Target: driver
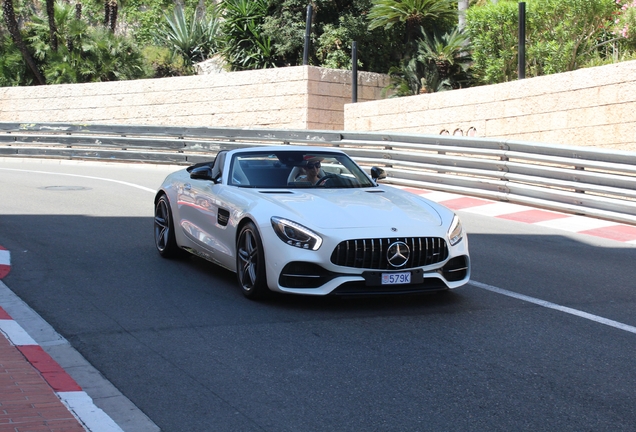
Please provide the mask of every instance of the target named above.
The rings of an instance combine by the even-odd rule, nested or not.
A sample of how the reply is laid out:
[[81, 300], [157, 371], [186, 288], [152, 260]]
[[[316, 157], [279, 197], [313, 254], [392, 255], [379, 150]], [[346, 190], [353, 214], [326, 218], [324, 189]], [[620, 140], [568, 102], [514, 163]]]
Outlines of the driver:
[[302, 167], [305, 171], [305, 175], [300, 176], [295, 180], [310, 182], [313, 186], [320, 180], [321, 176], [321, 162], [323, 158], [312, 156], [305, 156], [305, 160]]

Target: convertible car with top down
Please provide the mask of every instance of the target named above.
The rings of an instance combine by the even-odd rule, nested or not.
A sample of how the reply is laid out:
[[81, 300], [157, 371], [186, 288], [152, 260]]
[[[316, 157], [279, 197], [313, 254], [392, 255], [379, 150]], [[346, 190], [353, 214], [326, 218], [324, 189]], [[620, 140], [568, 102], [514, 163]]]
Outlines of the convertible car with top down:
[[263, 146], [220, 151], [213, 161], [200, 163], [170, 174], [163, 182], [154, 199], [154, 236], [156, 248], [161, 256], [168, 258], [188, 252], [235, 272], [243, 294], [249, 298], [260, 298], [272, 292], [313, 295], [404, 294], [457, 288], [467, 283], [470, 276], [470, 261], [466, 234], [457, 215], [446, 207], [401, 189], [377, 183], [386, 176], [382, 168], [372, 167], [369, 175], [344, 152], [337, 149], [301, 146]]

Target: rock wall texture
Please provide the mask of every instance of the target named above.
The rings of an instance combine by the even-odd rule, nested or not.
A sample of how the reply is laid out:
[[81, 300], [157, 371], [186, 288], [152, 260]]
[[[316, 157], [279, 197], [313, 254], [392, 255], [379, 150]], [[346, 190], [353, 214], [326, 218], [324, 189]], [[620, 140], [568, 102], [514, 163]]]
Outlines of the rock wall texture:
[[350, 104], [345, 106], [345, 130], [382, 131], [396, 131], [414, 133], [464, 135], [580, 146], [588, 146], [636, 151], [636, 60], [604, 66], [577, 70], [572, 72], [539, 77], [494, 85], [357, 104]]
[[[77, 122], [119, 124], [140, 124], [188, 126], [233, 127], [264, 127], [294, 129], [344, 129], [344, 105], [352, 100], [351, 72], [306, 66], [194, 76], [132, 81], [25, 87], [0, 87], [0, 122]], [[379, 100], [387, 78], [379, 74], [360, 72], [358, 80], [358, 101]]]

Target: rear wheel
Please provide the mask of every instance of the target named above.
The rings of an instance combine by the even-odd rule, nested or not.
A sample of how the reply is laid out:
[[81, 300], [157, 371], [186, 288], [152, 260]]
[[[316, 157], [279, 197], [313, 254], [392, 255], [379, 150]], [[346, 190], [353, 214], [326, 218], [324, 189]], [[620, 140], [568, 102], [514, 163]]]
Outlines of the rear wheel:
[[172, 214], [167, 196], [163, 194], [157, 201], [155, 208], [154, 225], [154, 235], [156, 248], [162, 257], [169, 258], [176, 257], [181, 252], [176, 242]]
[[237, 277], [243, 293], [247, 298], [254, 299], [265, 297], [269, 292], [267, 285], [265, 267], [265, 261], [262, 243], [256, 227], [251, 221], [241, 228], [238, 238], [236, 251], [237, 266]]

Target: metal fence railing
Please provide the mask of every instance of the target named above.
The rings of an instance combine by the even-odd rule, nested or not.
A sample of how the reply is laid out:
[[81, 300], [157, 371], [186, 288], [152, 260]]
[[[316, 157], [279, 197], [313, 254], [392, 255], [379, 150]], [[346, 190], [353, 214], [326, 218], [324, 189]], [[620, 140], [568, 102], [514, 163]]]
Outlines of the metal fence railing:
[[492, 139], [410, 134], [330, 131], [217, 128], [44, 123], [0, 123], [0, 157], [28, 157], [137, 162], [186, 165], [209, 159], [220, 150], [247, 146], [283, 144], [334, 146], [343, 149], [362, 166], [382, 166], [388, 174], [385, 183], [458, 193], [607, 219], [636, 225], [636, 153]]

